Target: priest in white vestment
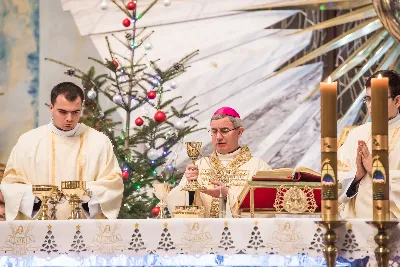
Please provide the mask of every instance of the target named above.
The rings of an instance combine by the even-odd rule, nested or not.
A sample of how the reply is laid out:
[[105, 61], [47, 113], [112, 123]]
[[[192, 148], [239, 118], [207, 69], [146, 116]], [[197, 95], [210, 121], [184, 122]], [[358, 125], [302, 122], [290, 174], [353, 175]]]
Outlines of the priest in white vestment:
[[175, 206], [182, 206], [189, 203], [188, 195], [186, 191], [180, 190], [186, 185], [187, 181], [211, 181], [212, 185], [205, 190], [201, 191], [199, 198], [195, 199], [197, 205], [205, 207], [205, 217], [215, 218], [219, 218], [219, 201], [220, 191], [225, 199], [226, 211], [226, 217], [235, 217], [239, 212], [238, 198], [247, 182], [252, 179], [256, 172], [258, 171], [271, 169], [268, 164], [259, 158], [253, 156], [247, 146], [239, 147], [239, 140], [244, 131], [243, 124], [238, 113], [233, 109], [228, 107], [224, 107], [217, 110], [211, 119], [210, 123], [212, 140], [214, 151], [209, 157], [200, 158], [195, 165], [191, 164], [187, 166], [185, 173], [179, 184], [169, 194], [167, 200], [168, 208], [170, 212], [174, 211]]
[[[365, 218], [372, 219], [373, 209], [372, 205], [373, 201], [372, 196], [372, 177], [371, 123], [369, 122], [356, 128], [350, 132], [344, 144], [338, 151], [338, 173], [339, 181], [342, 185], [342, 189], [339, 193], [339, 197], [341, 216], [343, 219], [352, 218]], [[389, 77], [389, 82], [388, 98], [389, 132], [388, 136], [389, 144], [389, 171], [390, 193], [390, 209], [392, 218], [400, 218], [400, 116], [399, 112], [400, 102], [400, 77], [396, 72], [385, 70], [379, 71], [367, 80], [366, 85], [366, 95], [364, 99], [368, 109], [369, 114], [371, 114], [371, 82], [371, 78], [376, 78], [380, 74], [384, 77]]]
[[[41, 203], [33, 194], [31, 185], [53, 185], [60, 186], [62, 181], [86, 181], [86, 187], [92, 192], [92, 196], [88, 202], [82, 204], [85, 215], [89, 218], [104, 218], [113, 219], [117, 218], [122, 200], [123, 184], [121, 173], [117, 160], [113, 152], [112, 144], [107, 136], [77, 121], [81, 118], [84, 96], [83, 90], [75, 84], [68, 82], [58, 84], [52, 89], [50, 110], [52, 115], [52, 121], [48, 124], [30, 131], [22, 135], [13, 149], [9, 158], [1, 185], [2, 192], [4, 196], [7, 221], [18, 219], [31, 219], [39, 209]], [[67, 219], [70, 213], [70, 207], [67, 201], [57, 206], [57, 219]]]

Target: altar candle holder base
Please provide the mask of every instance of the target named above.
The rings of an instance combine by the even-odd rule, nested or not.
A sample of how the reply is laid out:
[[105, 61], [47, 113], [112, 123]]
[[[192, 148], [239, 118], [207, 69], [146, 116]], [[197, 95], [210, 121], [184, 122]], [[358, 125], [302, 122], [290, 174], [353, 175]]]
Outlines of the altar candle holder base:
[[326, 231], [324, 235], [324, 247], [323, 251], [326, 262], [326, 266], [330, 267], [334, 267], [336, 265], [336, 261], [338, 256], [338, 250], [335, 246], [335, 244], [337, 240], [337, 236], [334, 229], [338, 228], [346, 223], [346, 221], [317, 221], [316, 223], [320, 225], [326, 229]]
[[372, 226], [378, 230], [378, 233], [376, 234], [374, 239], [378, 246], [375, 250], [375, 254], [376, 260], [378, 264], [378, 267], [388, 266], [390, 258], [391, 249], [389, 247], [390, 239], [389, 230], [394, 227], [400, 222], [396, 221], [367, 221], [366, 223]]

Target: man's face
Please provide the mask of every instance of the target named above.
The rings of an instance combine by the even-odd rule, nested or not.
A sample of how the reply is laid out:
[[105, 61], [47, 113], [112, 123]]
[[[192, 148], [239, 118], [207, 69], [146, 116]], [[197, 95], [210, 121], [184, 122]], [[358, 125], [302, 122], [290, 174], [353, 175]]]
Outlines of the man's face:
[[[400, 96], [396, 96], [393, 100], [390, 96], [390, 90], [388, 90], [388, 118], [393, 118], [398, 114], [398, 110], [400, 105]], [[372, 110], [371, 106], [372, 95], [371, 88], [367, 88], [366, 91], [366, 95], [364, 99], [365, 103], [366, 103], [369, 115], [371, 116]]]
[[52, 114], [53, 122], [56, 127], [64, 131], [68, 131], [74, 129], [78, 122], [81, 116], [82, 104], [81, 98], [77, 97], [75, 101], [69, 101], [64, 97], [66, 96], [62, 94], [57, 96], [54, 106], [50, 104], [50, 110]]
[[234, 129], [233, 123], [230, 121], [229, 117], [225, 117], [218, 120], [211, 120], [211, 128], [212, 142], [216, 151], [222, 154], [227, 154], [234, 151], [238, 148], [239, 144], [239, 140], [245, 128]]

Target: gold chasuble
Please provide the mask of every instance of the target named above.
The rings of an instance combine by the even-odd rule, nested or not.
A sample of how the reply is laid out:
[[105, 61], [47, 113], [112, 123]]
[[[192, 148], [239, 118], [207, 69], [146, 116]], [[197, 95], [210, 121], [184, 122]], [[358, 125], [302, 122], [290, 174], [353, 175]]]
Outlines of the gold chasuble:
[[[51, 123], [28, 132], [22, 135], [13, 149], [9, 158], [1, 185], [1, 189], [5, 199], [6, 220], [23, 219], [31, 219], [33, 215], [33, 206], [36, 200], [32, 193], [32, 185], [53, 185], [60, 186], [62, 181], [86, 181], [86, 187], [92, 191], [92, 196], [88, 204], [90, 218], [100, 217], [112, 219], [117, 218], [122, 200], [123, 186], [121, 172], [110, 141], [107, 136], [81, 123], [71, 131], [65, 132], [59, 130]], [[70, 207], [67, 201], [57, 206], [57, 219], [67, 219], [70, 213]]]
[[[210, 180], [223, 182], [228, 188], [228, 192], [226, 204], [226, 217], [236, 217], [239, 207], [237, 203], [239, 196], [247, 182], [252, 179], [257, 171], [272, 169], [263, 160], [252, 156], [248, 147], [244, 146], [232, 153], [225, 155], [213, 152], [211, 156], [199, 159], [196, 163], [199, 169], [199, 182], [203, 184], [208, 184]], [[181, 190], [186, 184], [187, 180], [184, 176], [178, 186], [172, 190], [168, 196], [167, 201], [169, 211], [174, 211], [176, 206], [188, 205], [188, 194]], [[219, 198], [214, 198], [204, 193], [200, 193], [200, 197], [195, 199], [196, 205], [205, 207], [205, 216], [212, 218], [219, 218]], [[209, 186], [211, 189], [214, 185]]]
[[[342, 218], [365, 218], [372, 219], [373, 210], [372, 203], [372, 177], [367, 173], [357, 185], [353, 183], [356, 174], [357, 166], [356, 158], [357, 154], [358, 141], [362, 140], [366, 142], [370, 153], [372, 153], [371, 146], [372, 146], [371, 137], [371, 123], [365, 123], [350, 132], [345, 142], [338, 151], [338, 173], [339, 181], [342, 185], [342, 189], [339, 193], [339, 202], [341, 202], [340, 210]], [[390, 209], [392, 218], [400, 218], [400, 128], [400, 115], [398, 115], [389, 121], [389, 171], [390, 193]]]

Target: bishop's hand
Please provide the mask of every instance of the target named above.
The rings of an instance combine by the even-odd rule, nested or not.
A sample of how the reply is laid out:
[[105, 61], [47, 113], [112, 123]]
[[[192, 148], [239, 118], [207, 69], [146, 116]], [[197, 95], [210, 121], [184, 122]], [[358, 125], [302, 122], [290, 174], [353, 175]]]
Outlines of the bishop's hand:
[[186, 168], [185, 172], [185, 176], [188, 181], [195, 181], [197, 180], [199, 175], [199, 171], [197, 166], [193, 164], [189, 164]]
[[228, 193], [228, 189], [225, 185], [224, 183], [216, 181], [210, 181], [214, 186], [214, 188], [212, 188], [199, 191], [215, 198], [219, 198], [220, 194], [220, 190], [221, 192], [223, 197], [226, 197]]
[[357, 169], [356, 173], [355, 182], [357, 182], [361, 180], [365, 175], [367, 172], [364, 166], [362, 158], [363, 158], [363, 141], [359, 141], [358, 144], [356, 162]]

